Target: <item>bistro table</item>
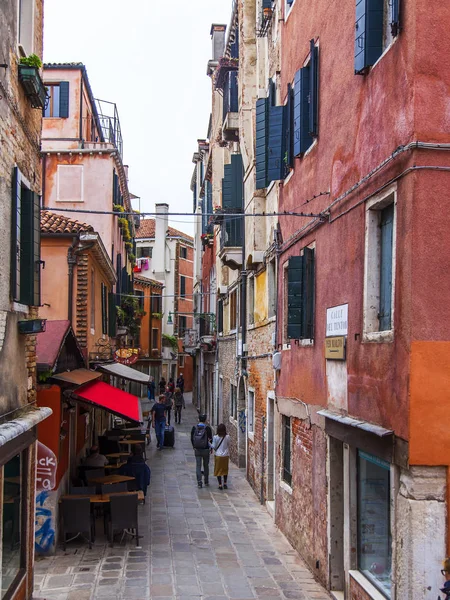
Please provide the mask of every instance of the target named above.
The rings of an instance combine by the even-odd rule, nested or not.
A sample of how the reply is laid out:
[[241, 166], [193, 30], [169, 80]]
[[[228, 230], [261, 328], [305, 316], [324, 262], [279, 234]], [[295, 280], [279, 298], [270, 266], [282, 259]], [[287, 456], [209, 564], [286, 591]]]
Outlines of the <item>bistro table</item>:
[[62, 496], [60, 500], [64, 499], [68, 499], [89, 498], [91, 503], [109, 503], [111, 495], [117, 496], [118, 495], [129, 495], [138, 494], [138, 501], [144, 501], [144, 494], [142, 490], [138, 491], [115, 492], [111, 494], [92, 494], [80, 495], [70, 494]]
[[104, 466], [104, 469], [107, 470], [116, 470], [127, 464], [127, 462], [120, 462], [116, 463], [110, 464]]
[[124, 456], [129, 456], [129, 453], [127, 452], [117, 452], [119, 453], [115, 453], [105, 454], [106, 458], [115, 458], [119, 459]]
[[89, 478], [89, 482], [100, 484], [109, 484], [126, 482], [135, 480], [135, 478], [130, 476], [111, 474], [113, 475], [107, 475], [90, 479]]

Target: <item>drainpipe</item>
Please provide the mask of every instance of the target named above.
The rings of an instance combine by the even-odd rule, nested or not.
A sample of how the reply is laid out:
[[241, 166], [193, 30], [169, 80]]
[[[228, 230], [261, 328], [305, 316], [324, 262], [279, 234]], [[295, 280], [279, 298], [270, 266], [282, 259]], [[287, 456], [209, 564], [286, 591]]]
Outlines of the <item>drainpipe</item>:
[[72, 325], [73, 311], [74, 267], [77, 263], [77, 257], [80, 253], [90, 249], [97, 243], [95, 242], [91, 242], [87, 244], [82, 245], [77, 248], [77, 244], [80, 242], [78, 237], [74, 239], [73, 244], [69, 247], [67, 256], [68, 268], [68, 279], [69, 277], [68, 286], [69, 289], [68, 294], [68, 319]]
[[264, 435], [266, 420], [265, 415], [262, 418], [262, 425], [261, 448], [261, 470], [260, 493], [260, 504], [263, 505], [264, 503], [264, 484], [265, 462], [265, 435]]

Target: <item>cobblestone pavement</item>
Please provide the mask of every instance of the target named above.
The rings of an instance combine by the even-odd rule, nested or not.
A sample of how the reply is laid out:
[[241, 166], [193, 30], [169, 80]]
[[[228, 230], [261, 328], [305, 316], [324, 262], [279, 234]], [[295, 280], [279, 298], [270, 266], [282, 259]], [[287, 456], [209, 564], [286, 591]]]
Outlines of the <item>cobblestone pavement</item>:
[[[141, 599], [150, 600], [244, 600], [256, 598], [267, 600], [283, 599], [316, 600], [329, 600], [329, 596], [315, 581], [303, 562], [278, 530], [246, 481], [244, 473], [235, 467], [230, 466], [229, 487], [227, 491], [219, 491], [213, 477], [209, 488], [197, 489], [195, 475], [195, 461], [188, 434], [196, 416], [195, 408], [188, 404], [182, 425], [176, 427], [176, 447], [157, 452], [154, 436], [147, 456], [152, 472], [152, 480], [146, 504], [139, 507], [141, 544], [139, 549], [129, 539], [123, 547], [117, 544], [112, 548], [99, 535], [91, 551], [86, 545], [70, 543], [65, 553], [59, 545], [55, 557], [36, 559], [34, 598], [53, 600]], [[100, 521], [96, 530], [102, 530]]]

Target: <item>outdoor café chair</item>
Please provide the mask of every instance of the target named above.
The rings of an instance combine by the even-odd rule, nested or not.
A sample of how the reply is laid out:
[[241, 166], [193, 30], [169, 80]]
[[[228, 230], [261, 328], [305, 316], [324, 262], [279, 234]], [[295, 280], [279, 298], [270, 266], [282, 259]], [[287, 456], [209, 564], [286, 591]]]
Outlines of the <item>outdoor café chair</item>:
[[[91, 512], [90, 499], [81, 497], [75, 499], [63, 498], [61, 503], [62, 523], [63, 549], [66, 550], [66, 543], [80, 536], [89, 543], [89, 547], [91, 550], [95, 534], [95, 525], [93, 516]], [[74, 536], [67, 541], [66, 535], [71, 534]]]
[[96, 486], [70, 486], [70, 494], [73, 495], [95, 495], [96, 493]]
[[120, 492], [124, 492], [128, 491], [127, 482], [123, 482], [119, 483], [107, 484], [102, 484], [101, 487], [101, 491], [102, 495], [107, 494], [111, 494]]
[[130, 534], [129, 530], [134, 530], [134, 533], [130, 533], [136, 538], [136, 546], [139, 546], [138, 523], [138, 494], [131, 494], [129, 495], [111, 495], [110, 500], [109, 531], [109, 538], [112, 548], [114, 541], [114, 532], [120, 531], [122, 534], [121, 543], [126, 533]]

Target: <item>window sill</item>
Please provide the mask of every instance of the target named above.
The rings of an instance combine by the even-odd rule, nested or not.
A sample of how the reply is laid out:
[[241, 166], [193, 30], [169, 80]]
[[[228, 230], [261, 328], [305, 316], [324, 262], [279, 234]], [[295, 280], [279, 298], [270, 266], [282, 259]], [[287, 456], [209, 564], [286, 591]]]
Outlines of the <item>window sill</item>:
[[312, 339], [302, 339], [297, 341], [297, 345], [302, 347], [313, 346], [314, 344], [314, 340]]
[[354, 570], [350, 570], [349, 573], [350, 577], [354, 579], [370, 597], [374, 600], [386, 600], [386, 597], [359, 571]]
[[29, 311], [29, 307], [28, 306], [18, 302], [13, 302], [12, 304], [12, 308], [14, 312], [23, 314], [27, 315]]
[[282, 489], [290, 495], [294, 494], [293, 493], [293, 491], [292, 487], [283, 480], [281, 478], [280, 483], [280, 488]]
[[392, 343], [394, 340], [394, 330], [390, 330], [373, 332], [367, 332], [363, 333], [362, 342], [365, 343]]
[[283, 343], [282, 348], [283, 351], [287, 350], [291, 350], [291, 344], [289, 344]]
[[294, 173], [294, 168], [291, 168], [290, 172], [289, 173], [285, 179], [283, 181], [283, 187], [284, 187], [288, 184], [292, 177]]
[[252, 432], [248, 431], [248, 439], [253, 442], [254, 442], [254, 432]]

